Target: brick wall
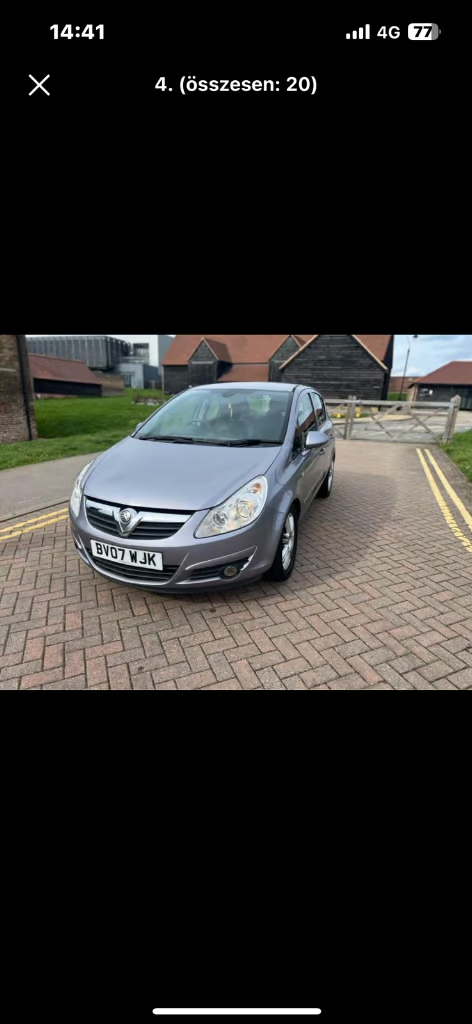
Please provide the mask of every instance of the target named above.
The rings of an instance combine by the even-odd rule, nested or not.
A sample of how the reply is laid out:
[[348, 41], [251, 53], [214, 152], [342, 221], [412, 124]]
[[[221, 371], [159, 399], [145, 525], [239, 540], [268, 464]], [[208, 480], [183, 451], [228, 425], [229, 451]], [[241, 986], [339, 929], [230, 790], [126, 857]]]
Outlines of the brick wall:
[[0, 443], [7, 443], [30, 440], [30, 435], [23, 391], [20, 357], [23, 367], [23, 379], [27, 397], [27, 407], [29, 414], [31, 433], [33, 439], [37, 438], [37, 431], [34, 414], [32, 386], [30, 377], [28, 355], [25, 336], [0, 335]]

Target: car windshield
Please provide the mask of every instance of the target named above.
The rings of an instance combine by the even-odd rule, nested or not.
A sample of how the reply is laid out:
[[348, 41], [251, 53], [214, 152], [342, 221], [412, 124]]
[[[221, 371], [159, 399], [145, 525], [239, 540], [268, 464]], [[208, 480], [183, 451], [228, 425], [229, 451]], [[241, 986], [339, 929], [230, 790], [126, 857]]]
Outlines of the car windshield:
[[283, 444], [290, 410], [292, 391], [280, 389], [220, 388], [214, 385], [207, 388], [189, 390], [173, 398], [161, 409], [155, 413], [135, 435], [139, 439], [179, 443], [243, 445]]

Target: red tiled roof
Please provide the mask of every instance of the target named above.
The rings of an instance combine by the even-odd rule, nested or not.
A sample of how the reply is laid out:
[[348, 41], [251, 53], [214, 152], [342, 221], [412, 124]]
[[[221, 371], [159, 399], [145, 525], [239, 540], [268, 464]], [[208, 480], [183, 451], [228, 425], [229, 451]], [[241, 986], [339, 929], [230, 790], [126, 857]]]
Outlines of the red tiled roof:
[[205, 338], [205, 342], [216, 357], [220, 361], [230, 362], [232, 361], [230, 357], [229, 352], [225, 343], [213, 339]]
[[251, 363], [249, 364], [239, 364], [233, 365], [232, 369], [220, 377], [218, 383], [237, 382], [251, 382], [249, 381], [266, 382], [269, 378], [269, 368], [268, 363], [261, 363], [257, 364]]
[[[213, 350], [218, 359], [241, 364], [259, 363], [268, 362], [290, 335], [215, 335], [211, 336], [191, 335], [176, 335], [162, 362], [162, 366], [179, 365], [186, 365], [202, 340], [206, 341]], [[392, 335], [356, 335], [362, 343], [380, 362], [384, 360]], [[314, 339], [317, 335], [292, 335], [301, 347]]]
[[464, 360], [462, 361], [452, 361], [424, 376], [417, 379], [415, 383], [420, 384], [426, 383], [429, 384], [467, 386], [472, 386], [472, 360]]
[[162, 360], [160, 365], [186, 365], [193, 353], [204, 338], [200, 335], [176, 335], [168, 349], [166, 354]]
[[72, 360], [29, 353], [29, 364], [31, 376], [35, 379], [62, 381], [100, 385], [102, 381], [94, 374], [84, 362], [76, 360]]
[[[392, 335], [359, 335], [355, 335], [372, 353], [378, 359], [383, 362], [386, 356], [388, 348]], [[313, 334], [309, 335], [294, 335], [293, 337], [303, 345], [305, 345], [317, 336]]]
[[356, 335], [376, 358], [382, 362], [384, 362], [392, 335]]
[[223, 341], [226, 345], [229, 351], [232, 362], [241, 364], [246, 363], [261, 363], [268, 362], [277, 351], [283, 343], [290, 335], [247, 335], [219, 336], [219, 340]]
[[[392, 335], [352, 335], [363, 347], [367, 349], [382, 366], [387, 369], [382, 360], [386, 357], [387, 351]], [[306, 339], [300, 348], [305, 348], [319, 336], [313, 335], [311, 336], [296, 336], [301, 340]], [[282, 365], [282, 369], [296, 360], [298, 353], [293, 353]]]
[[[215, 344], [223, 346], [225, 351], [229, 356], [228, 361], [235, 363], [257, 363], [268, 362], [289, 335], [215, 335], [211, 336], [189, 335], [176, 335], [162, 362], [162, 365], [186, 365], [201, 341], [205, 340], [214, 351]], [[217, 357], [224, 359], [224, 355]]]

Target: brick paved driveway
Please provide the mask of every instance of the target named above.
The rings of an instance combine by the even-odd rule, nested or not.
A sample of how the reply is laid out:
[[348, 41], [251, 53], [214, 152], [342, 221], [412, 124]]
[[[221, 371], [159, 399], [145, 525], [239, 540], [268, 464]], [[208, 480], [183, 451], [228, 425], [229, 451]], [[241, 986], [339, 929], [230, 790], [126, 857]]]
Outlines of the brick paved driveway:
[[[463, 530], [462, 540], [445, 519], [414, 446], [339, 441], [336, 484], [330, 501], [315, 501], [301, 531], [297, 568], [288, 584], [257, 583], [231, 594], [165, 596], [119, 587], [93, 574], [76, 556], [66, 520], [6, 540], [0, 531], [0, 689], [9, 689], [351, 689], [472, 689], [472, 543], [472, 533], [439, 485]], [[470, 513], [472, 490], [442, 453], [434, 450], [434, 456]]]

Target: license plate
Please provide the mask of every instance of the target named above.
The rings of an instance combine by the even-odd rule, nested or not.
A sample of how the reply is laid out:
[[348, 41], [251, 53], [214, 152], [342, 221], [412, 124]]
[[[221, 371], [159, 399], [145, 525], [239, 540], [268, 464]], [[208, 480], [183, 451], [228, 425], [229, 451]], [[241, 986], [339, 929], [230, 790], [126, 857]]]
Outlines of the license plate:
[[134, 565], [149, 569], [154, 569], [158, 571], [163, 569], [163, 558], [161, 553], [138, 550], [134, 550], [91, 540], [92, 555], [120, 564], [129, 565]]

